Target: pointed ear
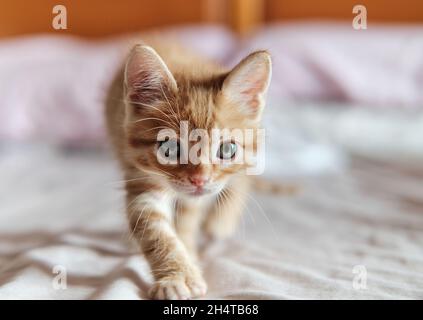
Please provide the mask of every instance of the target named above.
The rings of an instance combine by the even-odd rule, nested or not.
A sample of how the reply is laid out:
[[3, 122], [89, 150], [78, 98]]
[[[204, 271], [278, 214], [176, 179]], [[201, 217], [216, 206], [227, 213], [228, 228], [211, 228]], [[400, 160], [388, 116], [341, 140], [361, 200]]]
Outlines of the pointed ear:
[[267, 90], [270, 83], [271, 75], [271, 59], [270, 54], [265, 51], [259, 51], [251, 54], [244, 59], [231, 71], [223, 82], [222, 91], [225, 98], [234, 103], [247, 118], [258, 121], [260, 120], [262, 111], [264, 107]]
[[131, 102], [142, 107], [142, 105], [151, 105], [158, 101], [164, 101], [170, 95], [177, 91], [177, 85], [175, 79], [162, 59], [153, 48], [145, 45], [136, 45], [131, 51], [125, 67], [125, 80], [126, 98]]

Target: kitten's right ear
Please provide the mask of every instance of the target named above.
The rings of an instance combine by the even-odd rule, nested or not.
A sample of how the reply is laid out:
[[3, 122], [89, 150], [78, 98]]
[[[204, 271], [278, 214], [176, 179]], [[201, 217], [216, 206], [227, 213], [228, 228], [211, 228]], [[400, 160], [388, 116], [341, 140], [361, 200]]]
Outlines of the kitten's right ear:
[[158, 101], [166, 101], [168, 94], [174, 94], [177, 90], [177, 85], [175, 79], [162, 59], [153, 48], [145, 45], [136, 45], [131, 51], [125, 67], [125, 82], [126, 96], [129, 102], [139, 105], [150, 105]]
[[245, 58], [232, 70], [224, 81], [222, 87], [223, 96], [230, 101], [234, 102], [238, 109], [245, 117], [254, 121], [259, 121], [264, 107], [266, 93], [269, 87], [272, 71], [272, 67], [271, 58], [268, 52], [264, 51], [258, 51], [251, 54]]

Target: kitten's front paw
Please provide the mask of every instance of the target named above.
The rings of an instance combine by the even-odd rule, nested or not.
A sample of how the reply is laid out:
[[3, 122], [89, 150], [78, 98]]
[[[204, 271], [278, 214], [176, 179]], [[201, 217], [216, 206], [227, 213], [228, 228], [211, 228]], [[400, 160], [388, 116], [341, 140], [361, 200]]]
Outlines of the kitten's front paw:
[[198, 274], [195, 273], [191, 274], [187, 274], [175, 276], [171, 276], [163, 278], [157, 281], [153, 286], [150, 291], [150, 296], [152, 299], [165, 300], [185, 300], [200, 297], [205, 295], [207, 290], [207, 286], [203, 278]]

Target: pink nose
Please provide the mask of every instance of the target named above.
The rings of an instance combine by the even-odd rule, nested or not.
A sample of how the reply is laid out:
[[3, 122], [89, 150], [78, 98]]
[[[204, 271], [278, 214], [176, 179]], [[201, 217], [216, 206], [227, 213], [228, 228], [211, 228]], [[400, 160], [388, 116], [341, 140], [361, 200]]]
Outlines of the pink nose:
[[209, 179], [205, 176], [199, 175], [194, 175], [189, 178], [189, 179], [191, 183], [192, 184], [197, 187], [201, 187], [205, 185]]

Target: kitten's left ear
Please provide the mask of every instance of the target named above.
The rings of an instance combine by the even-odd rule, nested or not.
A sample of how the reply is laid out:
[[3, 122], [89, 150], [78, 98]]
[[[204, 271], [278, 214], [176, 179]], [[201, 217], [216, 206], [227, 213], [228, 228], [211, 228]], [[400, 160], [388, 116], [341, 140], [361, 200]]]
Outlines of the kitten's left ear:
[[138, 103], [146, 105], [153, 104], [159, 101], [164, 101], [166, 98], [166, 93], [173, 94], [177, 91], [177, 85], [173, 76], [165, 63], [153, 48], [146, 45], [136, 45], [132, 50], [127, 61], [125, 68], [125, 86], [129, 100]]
[[252, 120], [259, 121], [264, 107], [267, 90], [269, 86], [272, 72], [271, 58], [269, 53], [265, 51], [259, 51], [251, 54], [241, 61], [229, 74], [223, 82], [222, 91], [224, 97], [238, 106], [239, 110], [248, 118]]

